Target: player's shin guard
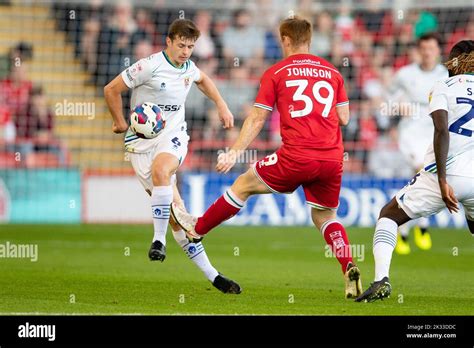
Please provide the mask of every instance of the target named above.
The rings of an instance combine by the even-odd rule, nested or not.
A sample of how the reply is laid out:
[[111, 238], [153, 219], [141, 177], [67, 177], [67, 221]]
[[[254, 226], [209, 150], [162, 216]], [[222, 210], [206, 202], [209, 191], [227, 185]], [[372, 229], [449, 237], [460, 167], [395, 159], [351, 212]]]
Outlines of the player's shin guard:
[[208, 258], [203, 246], [201, 242], [195, 243], [189, 241], [184, 231], [180, 229], [179, 231], [173, 231], [173, 235], [176, 241], [180, 246], [191, 261], [204, 273], [206, 277], [209, 281], [213, 282], [218, 275], [218, 271], [213, 267]]
[[209, 207], [202, 217], [199, 218], [195, 227], [196, 234], [203, 235], [209, 232], [209, 231], [223, 222], [237, 214], [244, 205], [245, 202], [241, 200], [229, 189]]
[[389, 270], [393, 251], [397, 242], [397, 230], [398, 226], [396, 222], [388, 218], [379, 218], [377, 223], [373, 241], [373, 252], [375, 263], [375, 281], [380, 281], [385, 277], [389, 277]]
[[173, 191], [172, 186], [154, 186], [152, 192], [151, 199], [152, 211], [153, 215], [154, 233], [153, 241], [159, 240], [163, 245], [166, 245], [166, 234], [169, 221], [170, 213], [170, 205], [172, 201], [173, 197]]
[[321, 227], [321, 231], [327, 243], [331, 248], [337, 259], [341, 265], [342, 271], [344, 274], [347, 270], [347, 266], [349, 262], [352, 262], [352, 256], [350, 246], [346, 232], [342, 224], [336, 220], [329, 220], [324, 223]]

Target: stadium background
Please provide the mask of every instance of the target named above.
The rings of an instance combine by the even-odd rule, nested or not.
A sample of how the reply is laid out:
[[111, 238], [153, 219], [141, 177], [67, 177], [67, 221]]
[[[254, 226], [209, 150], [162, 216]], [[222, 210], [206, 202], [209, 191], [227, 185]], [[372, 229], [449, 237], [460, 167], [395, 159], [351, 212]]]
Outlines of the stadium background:
[[[185, 104], [191, 142], [188, 155], [180, 171], [179, 182], [188, 210], [199, 215], [251, 162], [270, 153], [279, 146], [278, 113], [274, 112], [256, 141], [251, 145], [246, 162], [237, 166], [229, 176], [217, 175], [213, 170], [218, 153], [232, 143], [254, 98], [261, 73], [281, 57], [276, 34], [277, 22], [292, 13], [305, 16], [314, 23], [312, 53], [328, 58], [344, 75], [351, 104], [351, 123], [343, 129], [346, 149], [345, 172], [339, 216], [347, 226], [373, 226], [382, 206], [413, 174], [397, 149], [397, 127], [400, 117], [383, 115], [382, 105], [387, 102], [387, 90], [397, 69], [417, 59], [413, 43], [424, 33], [435, 31], [442, 34], [444, 41], [442, 52], [445, 59], [451, 46], [460, 39], [474, 37], [474, 17], [470, 1], [290, 1], [276, 0], [215, 2], [211, 1], [32, 1], [0, 1], [0, 221], [8, 223], [152, 222], [147, 196], [134, 176], [123, 146], [123, 135], [114, 135], [102, 91], [104, 85], [133, 62], [163, 48], [168, 24], [176, 18], [194, 19], [202, 33], [192, 58], [201, 69], [213, 77], [236, 119], [236, 127], [228, 132], [221, 128], [212, 104], [194, 87]], [[227, 224], [309, 225], [311, 220], [299, 190], [294, 195], [253, 197], [243, 212]], [[463, 213], [450, 216], [446, 211], [432, 218], [432, 223], [441, 227], [464, 226]]]
[[[191, 135], [190, 151], [180, 171], [179, 184], [188, 209], [200, 214], [250, 163], [242, 163], [228, 175], [218, 175], [214, 170], [217, 153], [231, 144], [254, 97], [261, 72], [279, 57], [274, 31], [278, 20], [293, 13], [307, 16], [315, 25], [313, 52], [328, 58], [344, 73], [351, 102], [351, 123], [344, 129], [346, 160], [339, 218], [347, 227], [355, 261], [361, 269], [365, 289], [373, 275], [372, 239], [374, 222], [383, 204], [413, 175], [400, 156], [396, 141], [398, 117], [382, 115], [386, 92], [396, 69], [414, 59], [413, 41], [425, 32], [436, 30], [444, 37], [443, 59], [453, 43], [465, 37], [474, 38], [473, 6], [468, 0], [368, 1], [194, 1], [168, 0], [132, 1], [132, 7], [121, 1], [58, 1], [0, 0], [0, 223], [0, 314], [189, 314], [446, 315], [473, 315], [472, 237], [464, 226], [463, 214], [440, 213], [431, 221], [441, 227], [430, 229], [434, 246], [427, 252], [414, 247], [408, 257], [394, 254], [390, 278], [393, 285], [392, 299], [371, 305], [343, 300], [343, 281], [339, 266], [314, 226], [309, 226], [308, 210], [299, 191], [293, 195], [267, 195], [251, 198], [242, 213], [223, 226], [205, 238], [203, 244], [215, 268], [240, 283], [244, 290], [238, 297], [219, 293], [202, 275], [168, 233], [166, 263], [149, 262], [147, 255], [153, 232], [148, 197], [139, 184], [123, 149], [123, 135], [112, 134], [110, 117], [103, 96], [103, 84], [138, 58], [162, 49], [168, 23], [179, 17], [195, 19], [203, 34], [192, 57], [200, 67], [214, 78], [237, 120], [234, 131], [224, 132], [211, 105], [194, 86], [187, 100], [187, 118]], [[278, 116], [275, 112], [245, 158], [249, 162], [272, 152], [278, 145]], [[37, 261], [7, 253], [10, 245], [37, 247]], [[234, 18], [246, 8], [250, 17]]]

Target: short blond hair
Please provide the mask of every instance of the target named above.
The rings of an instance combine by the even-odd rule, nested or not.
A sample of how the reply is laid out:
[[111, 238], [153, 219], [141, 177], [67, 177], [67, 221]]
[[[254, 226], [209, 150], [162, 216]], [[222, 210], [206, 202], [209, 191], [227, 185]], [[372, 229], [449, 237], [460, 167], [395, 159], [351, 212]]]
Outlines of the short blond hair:
[[295, 16], [285, 19], [281, 22], [279, 30], [281, 39], [285, 36], [289, 37], [293, 46], [298, 47], [304, 44], [310, 44], [312, 36], [312, 27], [311, 23], [307, 20], [303, 18]]

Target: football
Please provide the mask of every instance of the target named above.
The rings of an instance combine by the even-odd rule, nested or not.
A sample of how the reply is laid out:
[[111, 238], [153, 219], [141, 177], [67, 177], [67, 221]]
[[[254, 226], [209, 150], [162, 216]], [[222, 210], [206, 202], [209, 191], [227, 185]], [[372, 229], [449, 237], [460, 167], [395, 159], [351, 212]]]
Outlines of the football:
[[131, 115], [131, 121], [130, 128], [134, 134], [141, 138], [146, 139], [151, 139], [157, 137], [160, 132], [164, 129], [166, 121], [162, 109], [157, 105], [150, 102], [146, 102], [142, 104], [135, 107]]

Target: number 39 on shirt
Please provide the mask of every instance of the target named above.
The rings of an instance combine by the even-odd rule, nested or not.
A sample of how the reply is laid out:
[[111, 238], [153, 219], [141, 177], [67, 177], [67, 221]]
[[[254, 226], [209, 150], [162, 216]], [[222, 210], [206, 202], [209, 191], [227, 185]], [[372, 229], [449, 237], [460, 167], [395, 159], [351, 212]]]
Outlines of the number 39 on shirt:
[[[308, 115], [313, 112], [314, 105], [313, 104], [313, 99], [304, 93], [309, 84], [308, 80], [302, 79], [298, 80], [292, 80], [286, 81], [286, 87], [297, 87], [294, 93], [293, 97], [293, 101], [300, 101], [304, 102], [304, 108], [300, 110], [295, 110], [290, 112], [291, 118], [303, 117]], [[325, 106], [321, 114], [324, 118], [328, 117], [330, 111], [333, 104], [334, 96], [334, 90], [332, 86], [328, 82], [324, 81], [318, 81], [312, 86], [311, 91], [313, 95], [315, 100]], [[320, 93], [322, 89], [326, 89], [328, 93], [327, 97], [323, 97]]]

